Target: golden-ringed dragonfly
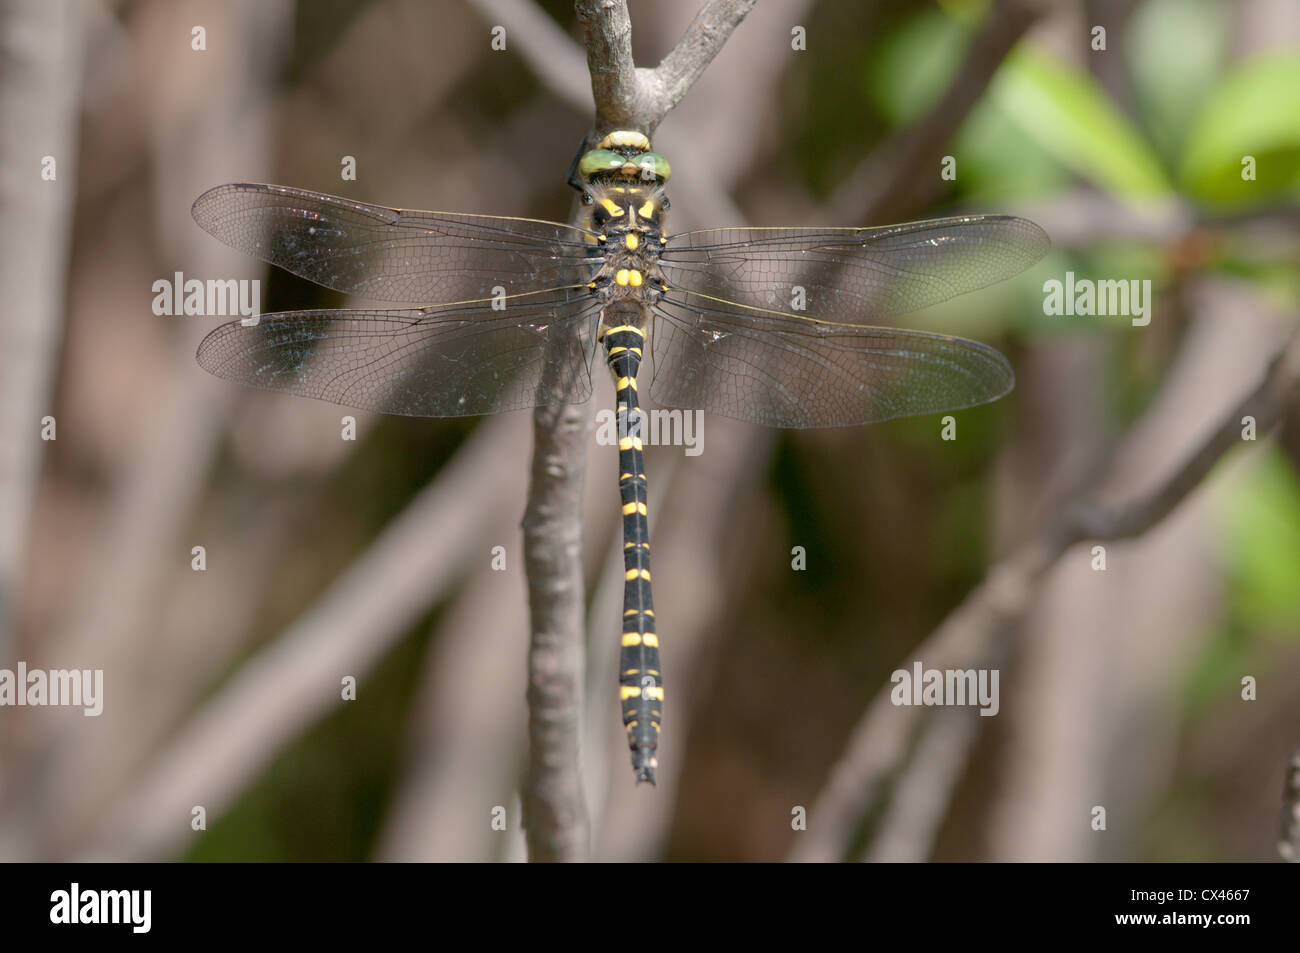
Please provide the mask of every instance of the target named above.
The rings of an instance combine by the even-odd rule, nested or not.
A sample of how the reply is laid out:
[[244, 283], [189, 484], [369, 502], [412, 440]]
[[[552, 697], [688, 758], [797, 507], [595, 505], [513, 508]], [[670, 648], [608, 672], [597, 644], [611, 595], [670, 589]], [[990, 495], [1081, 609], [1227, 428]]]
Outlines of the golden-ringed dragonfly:
[[[1014, 373], [1003, 355], [982, 344], [945, 335], [868, 325], [874, 319], [914, 311], [1015, 275], [1043, 257], [1049, 242], [1030, 221], [1004, 215], [972, 215], [875, 228], [715, 228], [671, 234], [664, 231], [670, 165], [640, 132], [615, 131], [579, 157], [574, 181], [582, 192], [584, 215], [579, 226], [522, 218], [392, 209], [284, 186], [230, 183], [202, 194], [192, 208], [198, 225], [228, 245], [332, 290], [414, 307], [397, 310], [307, 310], [264, 315], [254, 327], [235, 320], [209, 333], [196, 352], [199, 365], [226, 380], [391, 414], [436, 417], [488, 414], [549, 404], [584, 402], [592, 391], [592, 357], [599, 346], [616, 386], [625, 578], [619, 681], [621, 705], [636, 779], [653, 783], [664, 693], [651, 589], [647, 496], [638, 396], [648, 376], [650, 396], [659, 407], [704, 411], [771, 427], [812, 428], [847, 426], [970, 407], [997, 399], [1013, 389]], [[647, 356], [653, 373], [640, 374]]]

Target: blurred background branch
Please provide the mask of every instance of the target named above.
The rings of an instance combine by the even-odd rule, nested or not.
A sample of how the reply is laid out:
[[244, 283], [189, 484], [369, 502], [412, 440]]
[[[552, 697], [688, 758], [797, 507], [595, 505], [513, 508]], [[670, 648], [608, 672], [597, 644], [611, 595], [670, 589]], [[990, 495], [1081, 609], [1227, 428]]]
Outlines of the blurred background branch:
[[25, 557], [45, 440], [41, 419], [52, 412], [51, 393], [60, 336], [76, 179], [77, 108], [83, 55], [83, 24], [76, 4], [27, 0], [0, 8], [0, 34], [5, 40], [0, 64], [0, 284], [9, 298], [0, 316], [0, 665], [14, 661], [17, 596], [24, 583]]
[[[1293, 331], [1255, 387], [1232, 406], [1195, 449], [1141, 496], [1103, 504], [1096, 497], [1124, 484], [1108, 473], [1091, 492], [1066, 503], [1032, 538], [991, 568], [987, 577], [913, 654], [930, 670], [995, 668], [1008, 656], [1005, 644], [1040, 592], [1044, 578], [1066, 552], [1078, 544], [1115, 541], [1147, 532], [1179, 505], [1229, 449], [1241, 444], [1243, 427], [1253, 418], [1262, 435], [1273, 429], [1287, 413], [1295, 413], [1300, 387], [1300, 331]], [[880, 690], [854, 732], [848, 750], [832, 772], [829, 783], [812, 808], [815, 832], [797, 841], [793, 860], [835, 860], [846, 845], [851, 843], [889, 776], [906, 764], [915, 733], [922, 734], [917, 757], [942, 757], [946, 783], [925, 778], [928, 799], [951, 787], [956, 763], [962, 761], [976, 735], [921, 708], [895, 705], [892, 684]], [[1179, 425], [1168, 413], [1173, 402], [1163, 402], [1154, 409], [1169, 419], [1141, 420], [1128, 439], [1128, 451], [1142, 444], [1150, 431]], [[943, 811], [933, 807], [925, 812], [926, 823], [914, 835], [926, 846]], [[884, 848], [878, 859], [923, 859], [926, 853], [899, 857], [902, 847]], [[893, 797], [915, 796], [914, 784], [895, 787]], [[979, 715], [969, 710], [961, 716], [972, 723]], [[911, 803], [900, 809], [912, 812], [922, 809]], [[934, 728], [917, 727], [927, 720]], [[940, 741], [940, 733], [954, 737]]]

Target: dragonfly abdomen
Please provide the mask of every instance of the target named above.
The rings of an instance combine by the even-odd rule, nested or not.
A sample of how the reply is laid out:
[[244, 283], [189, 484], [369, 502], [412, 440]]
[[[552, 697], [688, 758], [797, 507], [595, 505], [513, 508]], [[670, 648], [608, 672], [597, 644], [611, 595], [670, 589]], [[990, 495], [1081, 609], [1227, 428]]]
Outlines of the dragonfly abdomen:
[[619, 674], [621, 708], [637, 781], [654, 782], [657, 743], [662, 715], [663, 689], [651, 588], [647, 495], [637, 383], [646, 337], [644, 329], [632, 324], [616, 324], [602, 334], [606, 358], [615, 380], [624, 550], [625, 584]]

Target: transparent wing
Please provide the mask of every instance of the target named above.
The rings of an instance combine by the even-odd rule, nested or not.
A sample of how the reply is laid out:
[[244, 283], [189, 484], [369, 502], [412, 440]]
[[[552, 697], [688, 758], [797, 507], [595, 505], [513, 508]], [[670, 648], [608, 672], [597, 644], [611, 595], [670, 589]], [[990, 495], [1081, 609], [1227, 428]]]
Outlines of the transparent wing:
[[[796, 317], [814, 315], [836, 322], [858, 324], [885, 316], [907, 313], [1008, 278], [1030, 267], [1045, 254], [1050, 244], [1046, 234], [1034, 223], [1010, 215], [965, 216], [874, 228], [723, 228], [688, 232], [671, 236], [660, 257], [668, 285], [714, 297], [731, 299], [745, 306], [782, 311]], [[805, 312], [791, 308], [796, 285], [806, 289]]]
[[443, 417], [485, 414], [541, 405], [585, 401], [591, 392], [590, 361], [597, 305], [584, 288], [558, 290], [512, 302], [504, 311], [493, 311], [488, 302], [418, 310], [378, 311], [328, 310], [287, 312], [262, 316], [257, 326], [245, 327], [238, 320], [220, 326], [203, 339], [196, 355], [198, 364], [216, 376], [242, 384], [326, 400], [346, 406], [408, 416]]
[[210, 190], [196, 199], [191, 212], [199, 225], [222, 242], [325, 287], [378, 300], [426, 305], [454, 303], [490, 297], [499, 285], [507, 294], [585, 283], [598, 267], [588, 259], [590, 234], [573, 226], [530, 219], [392, 209], [285, 186], [231, 183]]
[[959, 409], [993, 401], [1012, 390], [1015, 376], [1007, 360], [993, 348], [960, 338], [892, 328], [836, 326], [749, 310], [727, 302], [679, 292], [670, 294], [657, 305], [651, 344], [654, 363], [651, 396], [657, 404], [669, 408], [698, 409], [760, 425], [799, 429], [846, 426]]

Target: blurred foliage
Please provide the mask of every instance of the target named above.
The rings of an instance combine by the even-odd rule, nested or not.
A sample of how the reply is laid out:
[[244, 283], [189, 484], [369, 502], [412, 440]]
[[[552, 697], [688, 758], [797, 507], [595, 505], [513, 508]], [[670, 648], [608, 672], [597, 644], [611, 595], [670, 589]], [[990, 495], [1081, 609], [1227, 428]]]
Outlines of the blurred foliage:
[[[817, 3], [809, 13], [809, 36], [833, 36], [836, 42], [819, 46], [816, 56], [798, 57], [788, 77], [781, 124], [784, 142], [801, 185], [817, 198], [825, 198], [900, 121], [900, 108], [889, 91], [878, 86], [872, 65], [898, 57], [898, 37], [907, 37], [919, 9], [922, 16], [935, 16], [945, 23], [948, 19], [925, 7], [910, 9], [906, 5], [861, 3]], [[906, 83], [906, 79], [890, 74], [887, 83]]]
[[[1222, 204], [1261, 204], [1287, 195], [1293, 200], [1300, 196], [1300, 57], [1290, 53], [1264, 57], [1241, 64], [1226, 74], [1208, 98], [1191, 131], [1181, 164], [1181, 180], [1189, 194], [1204, 201]], [[1242, 179], [1244, 156], [1252, 157], [1256, 163], [1257, 181]]]
[[1022, 49], [1009, 56], [990, 89], [990, 100], [1015, 119], [1027, 134], [1065, 169], [1103, 190], [1121, 198], [1153, 198], [1169, 192], [1169, 185], [1158, 162], [1140, 133], [1106, 95], [1093, 76], [1035, 51]]
[[1129, 22], [1126, 43], [1126, 64], [1131, 74], [1143, 127], [1166, 168], [1175, 168], [1187, 134], [1204, 101], [1217, 82], [1224, 63], [1228, 21], [1227, 10], [1221, 0], [1152, 0], [1137, 6]]
[[1242, 491], [1225, 499], [1222, 516], [1225, 549], [1225, 568], [1230, 588], [1232, 614], [1242, 625], [1264, 637], [1294, 640], [1300, 639], [1296, 623], [1300, 618], [1300, 486], [1294, 466], [1280, 451], [1269, 447], [1253, 465]]

